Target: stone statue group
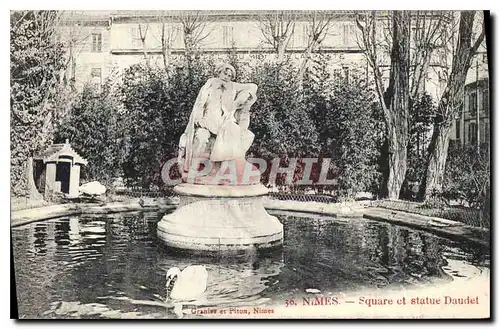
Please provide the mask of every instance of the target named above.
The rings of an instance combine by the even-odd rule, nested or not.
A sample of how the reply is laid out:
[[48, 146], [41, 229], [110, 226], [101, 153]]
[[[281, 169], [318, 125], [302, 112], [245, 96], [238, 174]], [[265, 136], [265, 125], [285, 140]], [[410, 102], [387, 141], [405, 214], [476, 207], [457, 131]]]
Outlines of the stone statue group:
[[[192, 110], [186, 129], [180, 140], [178, 162], [183, 178], [185, 182], [194, 177], [193, 183], [222, 185], [231, 183], [244, 184], [258, 183], [258, 177], [253, 175], [254, 181], [242, 181], [245, 169], [251, 168], [245, 160], [245, 155], [252, 143], [255, 135], [248, 130], [250, 119], [250, 109], [256, 100], [257, 85], [252, 83], [240, 83], [234, 82], [236, 75], [235, 68], [226, 63], [218, 69], [218, 77], [209, 79], [200, 90]], [[233, 173], [234, 177], [224, 180], [219, 176], [224, 172]], [[209, 170], [201, 170], [209, 163]]]
[[[252, 83], [244, 84], [235, 82], [235, 69], [229, 65], [224, 65], [218, 71], [218, 77], [209, 79], [200, 90], [194, 105], [186, 128], [180, 139], [179, 148], [178, 163], [183, 183], [176, 182], [174, 190], [179, 196], [179, 207], [172, 213], [167, 213], [157, 225], [157, 236], [169, 246], [174, 248], [201, 251], [228, 251], [266, 249], [281, 246], [283, 242], [283, 226], [277, 218], [268, 214], [264, 207], [263, 196], [268, 194], [268, 190], [260, 181], [262, 172], [267, 163], [262, 159], [244, 159], [254, 139], [254, 134], [248, 130], [250, 118], [250, 108], [256, 101], [257, 85]], [[251, 163], [258, 163], [258, 168]]]

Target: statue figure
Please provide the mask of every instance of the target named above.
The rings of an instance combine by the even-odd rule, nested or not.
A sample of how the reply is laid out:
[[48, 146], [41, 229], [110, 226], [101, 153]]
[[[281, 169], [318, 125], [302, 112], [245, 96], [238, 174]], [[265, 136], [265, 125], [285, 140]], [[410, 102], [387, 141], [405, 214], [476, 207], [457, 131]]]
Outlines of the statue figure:
[[200, 90], [188, 122], [185, 132], [181, 137], [179, 144], [179, 153], [178, 162], [183, 177], [183, 181], [187, 181], [188, 171], [200, 168], [192, 168], [194, 159], [208, 159], [212, 165], [212, 170], [207, 174], [208, 178], [197, 182], [210, 185], [209, 178], [214, 176], [224, 161], [236, 161], [241, 172], [241, 165], [245, 163], [245, 154], [253, 142], [254, 134], [248, 130], [251, 105], [256, 101], [257, 85], [252, 83], [245, 84], [234, 82], [235, 70], [231, 65], [225, 64], [218, 70], [219, 76], [208, 80]]

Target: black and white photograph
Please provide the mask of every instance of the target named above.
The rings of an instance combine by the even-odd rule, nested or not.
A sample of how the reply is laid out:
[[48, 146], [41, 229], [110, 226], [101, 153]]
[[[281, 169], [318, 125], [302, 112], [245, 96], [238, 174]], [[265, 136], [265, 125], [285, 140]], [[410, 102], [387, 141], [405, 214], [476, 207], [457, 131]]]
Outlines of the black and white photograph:
[[492, 25], [489, 10], [159, 10], [10, 10], [10, 188], [11, 318], [21, 320], [102, 319], [163, 320], [208, 319], [490, 319], [491, 219], [491, 50]]

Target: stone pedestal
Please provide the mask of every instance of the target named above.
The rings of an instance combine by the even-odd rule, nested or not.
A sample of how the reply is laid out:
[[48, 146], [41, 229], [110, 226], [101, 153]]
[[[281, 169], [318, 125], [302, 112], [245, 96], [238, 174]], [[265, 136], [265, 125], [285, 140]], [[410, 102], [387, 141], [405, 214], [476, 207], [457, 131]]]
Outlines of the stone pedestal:
[[180, 204], [175, 212], [164, 216], [157, 226], [158, 237], [171, 247], [196, 251], [233, 251], [253, 249], [265, 249], [280, 246], [283, 242], [283, 227], [276, 217], [269, 215], [264, 208], [262, 197], [268, 193], [267, 189], [262, 185], [230, 186], [213, 186], [189, 184], [184, 183], [175, 187], [174, 191], [180, 195]]

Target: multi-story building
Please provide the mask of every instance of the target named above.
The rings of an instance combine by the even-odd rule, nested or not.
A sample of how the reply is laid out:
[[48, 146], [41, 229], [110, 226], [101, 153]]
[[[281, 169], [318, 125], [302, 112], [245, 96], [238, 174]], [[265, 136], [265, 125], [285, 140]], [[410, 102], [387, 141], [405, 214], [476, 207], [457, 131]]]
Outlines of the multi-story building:
[[[264, 38], [260, 28], [260, 21], [267, 12], [243, 11], [210, 11], [202, 12], [199, 17], [183, 17], [183, 15], [196, 15], [198, 14], [173, 11], [142, 11], [98, 12], [75, 11], [65, 14], [64, 37], [67, 41], [69, 61], [71, 66], [67, 74], [69, 79], [73, 79], [78, 89], [85, 83], [102, 81], [114, 70], [120, 71], [147, 58], [151, 62], [161, 64], [164, 60], [163, 56], [168, 52], [168, 61], [175, 61], [185, 48], [184, 32], [181, 20], [198, 19], [203, 26], [197, 47], [205, 54], [210, 54], [215, 57], [226, 58], [229, 51], [236, 52], [241, 60], [250, 62], [266, 60], [273, 52], [273, 48]], [[353, 13], [343, 12], [330, 12], [333, 23], [321, 45], [321, 52], [329, 55], [331, 68], [343, 74], [355, 66], [363, 71], [367, 69], [366, 62], [355, 38], [356, 28]], [[307, 47], [309, 29], [306, 12], [294, 11], [296, 21], [293, 33], [287, 48], [287, 54], [298, 62]]]
[[490, 139], [490, 118], [489, 95], [489, 79], [485, 78], [465, 85], [465, 93], [463, 109], [460, 118], [457, 119], [456, 126], [460, 128], [455, 131], [455, 138], [460, 140], [461, 145], [476, 145], [485, 143], [489, 145]]
[[99, 86], [111, 70], [110, 43], [110, 19], [109, 12], [89, 11], [75, 12], [65, 12], [63, 16], [64, 20], [61, 26], [61, 33], [67, 49], [66, 55], [68, 64], [65, 77], [68, 81], [72, 81], [79, 90], [86, 83], [93, 83]]
[[460, 113], [456, 118], [450, 138], [463, 146], [468, 145], [490, 144], [490, 101], [488, 63], [486, 53], [484, 52], [478, 54], [474, 60], [468, 75], [464, 89], [464, 98]]

